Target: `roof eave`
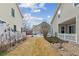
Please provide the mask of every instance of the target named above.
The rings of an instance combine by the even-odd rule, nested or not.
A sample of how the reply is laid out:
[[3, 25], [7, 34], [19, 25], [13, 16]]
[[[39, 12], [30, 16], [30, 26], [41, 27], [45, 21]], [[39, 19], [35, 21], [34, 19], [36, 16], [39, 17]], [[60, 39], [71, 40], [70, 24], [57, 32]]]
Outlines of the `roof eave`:
[[59, 9], [61, 5], [61, 3], [59, 3], [56, 9], [54, 16], [52, 18], [51, 25], [53, 21], [58, 12]]
[[22, 18], [23, 18], [23, 16], [19, 7], [16, 2], [16, 5], [19, 11]]

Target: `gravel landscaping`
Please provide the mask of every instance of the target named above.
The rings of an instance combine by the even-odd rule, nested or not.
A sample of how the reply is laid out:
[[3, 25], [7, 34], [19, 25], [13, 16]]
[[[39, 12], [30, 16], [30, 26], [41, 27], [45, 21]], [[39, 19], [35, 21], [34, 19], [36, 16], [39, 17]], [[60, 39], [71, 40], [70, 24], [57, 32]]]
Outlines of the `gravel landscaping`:
[[[48, 37], [46, 40], [51, 43], [49, 44], [53, 46], [52, 47], [56, 48], [60, 53], [60, 56], [79, 56], [79, 44], [77, 44], [73, 42], [64, 41], [56, 37]], [[61, 48], [60, 49], [60, 47], [61, 47]]]
[[79, 56], [79, 45], [74, 43], [69, 43], [71, 42], [67, 43], [63, 43], [62, 46], [63, 48], [60, 49], [59, 46], [60, 48], [60, 43], [56, 43], [52, 44], [51, 42], [51, 45], [57, 49], [60, 53], [61, 56]]

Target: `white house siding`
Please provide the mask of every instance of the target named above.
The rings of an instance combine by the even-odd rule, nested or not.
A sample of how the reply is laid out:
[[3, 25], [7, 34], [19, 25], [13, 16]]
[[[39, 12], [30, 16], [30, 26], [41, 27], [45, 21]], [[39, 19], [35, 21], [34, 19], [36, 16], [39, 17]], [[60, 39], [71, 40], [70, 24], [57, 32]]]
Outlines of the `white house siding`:
[[[24, 37], [26, 37], [26, 33], [25, 32], [21, 32], [21, 26], [22, 26], [22, 17], [18, 9], [17, 6], [15, 3], [0, 3], [0, 21], [4, 21], [5, 23], [2, 23], [0, 22], [0, 51], [1, 51], [1, 48], [3, 50], [4, 48], [7, 48], [8, 44], [16, 44], [18, 41], [22, 40]], [[8, 30], [8, 26], [7, 26], [9, 24], [10, 28], [14, 29], [14, 25], [16, 25], [16, 30], [17, 30], [17, 32], [14, 32], [10, 30], [10, 31]], [[11, 10], [12, 7], [15, 10], [15, 17], [12, 16], [11, 12], [12, 13], [12, 10]], [[6, 29], [6, 32], [5, 29]], [[17, 42], [15, 43], [15, 42]], [[7, 45], [5, 46], [5, 45]], [[9, 45], [10, 46], [10, 45]]]
[[63, 3], [60, 8], [61, 9], [60, 18], [56, 20], [58, 20], [58, 23], [61, 23], [74, 17], [78, 15], [79, 15], [79, 6], [75, 7], [74, 7], [73, 3]]
[[52, 23], [51, 28], [53, 25], [53, 34], [51, 35], [55, 35], [55, 32], [59, 33], [58, 32], [59, 28], [58, 30], [58, 25], [63, 23], [64, 22], [73, 18], [76, 17], [76, 36], [77, 34], [76, 39], [77, 37], [76, 42], [79, 42], [78, 37], [79, 39], [79, 26], [78, 28], [79, 24], [79, 19], [78, 21], [79, 17], [79, 6], [76, 6], [76, 7], [72, 4], [74, 3], [62, 3], [59, 9], [60, 10], [61, 10], [60, 14], [60, 18], [58, 18], [58, 14], [57, 13]]
[[[52, 23], [52, 30], [51, 31], [53, 32], [53, 36], [55, 36], [55, 33], [57, 33], [58, 32], [58, 23], [57, 22], [59, 22], [57, 21], [57, 18], [54, 19], [53, 23]], [[53, 30], [53, 31], [52, 31]]]
[[[22, 18], [18, 9], [15, 3], [0, 3], [0, 17], [1, 19], [0, 20], [7, 22], [9, 25], [10, 23], [10, 27], [13, 28], [13, 25], [16, 25], [17, 29], [17, 31], [21, 31], [22, 19]], [[11, 13], [11, 9], [12, 7], [15, 11], [15, 17], [12, 17]]]
[[76, 20], [77, 18], [76, 23], [76, 29], [77, 37], [76, 35], [77, 39], [77, 43], [79, 43], [79, 15], [77, 15]]
[[[60, 24], [75, 17], [79, 14], [79, 7], [78, 6], [77, 7], [74, 7], [73, 3], [65, 3], [61, 5], [61, 8], [62, 10], [61, 10], [60, 19], [57, 19], [61, 21], [58, 21], [59, 23], [58, 24]], [[79, 42], [77, 41], [78, 40], [76, 34], [79, 34], [77, 33], [77, 29], [75, 35], [76, 37], [75, 37], [76, 39], [73, 39], [74, 42]], [[76, 29], [78, 28], [76, 27]], [[77, 23], [76, 23], [77, 24]], [[76, 25], [77, 26], [77, 25]], [[70, 39], [69, 40], [70, 40]]]

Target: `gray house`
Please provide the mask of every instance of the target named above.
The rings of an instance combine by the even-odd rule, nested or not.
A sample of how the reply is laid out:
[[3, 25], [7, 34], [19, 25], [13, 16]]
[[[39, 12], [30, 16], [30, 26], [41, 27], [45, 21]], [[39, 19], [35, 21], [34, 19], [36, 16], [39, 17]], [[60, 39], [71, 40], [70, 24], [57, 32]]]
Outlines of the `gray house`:
[[51, 28], [52, 36], [56, 36], [60, 38], [61, 39], [68, 41], [70, 41], [74, 42], [79, 43], [79, 3], [60, 3], [62, 4], [58, 4], [56, 11], [51, 22]]

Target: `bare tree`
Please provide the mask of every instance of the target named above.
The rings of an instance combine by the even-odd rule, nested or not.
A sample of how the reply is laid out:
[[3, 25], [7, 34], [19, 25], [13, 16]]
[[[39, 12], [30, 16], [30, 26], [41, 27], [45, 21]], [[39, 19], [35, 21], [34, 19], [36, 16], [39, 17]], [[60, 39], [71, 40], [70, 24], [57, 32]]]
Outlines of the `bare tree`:
[[44, 22], [42, 22], [41, 25], [41, 31], [45, 39], [46, 37], [47, 39], [47, 35], [50, 29], [50, 25], [48, 23]]

